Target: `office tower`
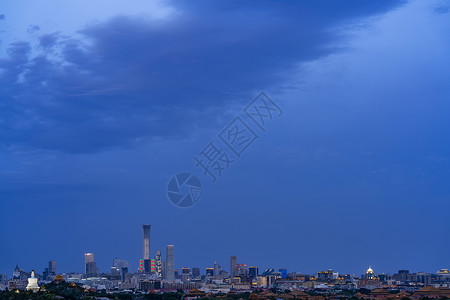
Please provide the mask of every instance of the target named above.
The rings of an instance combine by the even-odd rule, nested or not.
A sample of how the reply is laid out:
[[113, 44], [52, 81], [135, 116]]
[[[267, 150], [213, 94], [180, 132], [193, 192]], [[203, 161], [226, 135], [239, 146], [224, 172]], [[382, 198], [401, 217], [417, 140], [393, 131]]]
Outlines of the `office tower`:
[[279, 269], [279, 271], [281, 274], [281, 278], [287, 278], [287, 273], [288, 275], [287, 269], [281, 268], [283, 269]]
[[206, 276], [208, 276], [213, 277], [214, 275], [214, 268], [206, 268]]
[[200, 272], [200, 268], [195, 267], [193, 268], [192, 269], [192, 277], [195, 278], [200, 278], [201, 276]]
[[142, 225], [143, 231], [143, 253], [144, 267], [144, 271], [147, 272], [151, 272], [150, 251], [150, 235], [151, 225]]
[[220, 270], [220, 266], [216, 263], [216, 260], [214, 263], [214, 267], [213, 276], [216, 278], [218, 278]]
[[249, 268], [249, 276], [254, 277], [252, 278], [256, 278], [259, 274], [259, 268], [256, 266], [252, 266], [250, 267]]
[[237, 264], [237, 275], [242, 276], [247, 276], [248, 274], [247, 265], [245, 264]]
[[162, 261], [162, 277], [163, 279], [167, 279], [167, 263], [166, 261]]
[[189, 281], [190, 273], [190, 268], [182, 268], [182, 282], [187, 282]]
[[230, 277], [232, 278], [236, 276], [237, 276], [237, 257], [235, 256], [231, 256], [230, 259]]
[[89, 277], [96, 277], [97, 275], [97, 271], [96, 262], [90, 262], [86, 264], [86, 275]]
[[158, 278], [162, 278], [162, 267], [161, 252], [160, 250], [156, 250], [155, 256], [155, 260], [156, 274], [158, 277]]
[[120, 278], [123, 282], [125, 279], [125, 275], [128, 273], [129, 265], [128, 261], [126, 260], [115, 258], [113, 261], [113, 267], [117, 269], [115, 269], [116, 273], [118, 270], [120, 277]]
[[92, 253], [86, 253], [85, 256], [85, 264], [87, 264], [91, 262], [94, 262], [94, 254]]
[[48, 269], [49, 273], [53, 275], [53, 274], [56, 275], [56, 261], [49, 261], [49, 265]]
[[97, 271], [96, 264], [94, 260], [94, 254], [92, 253], [86, 253], [85, 256], [85, 274], [88, 276], [93, 277], [97, 275]]
[[174, 246], [172, 245], [167, 245], [166, 254], [166, 262], [167, 266], [166, 273], [166, 279], [169, 280], [173, 280], [175, 279], [175, 275], [174, 273], [175, 269], [174, 260]]
[[144, 272], [149, 273], [151, 272], [151, 260], [149, 259], [145, 259], [144, 261], [143, 259], [144, 268]]
[[116, 279], [117, 280], [121, 278], [120, 273], [120, 268], [113, 266], [110, 269], [110, 274], [111, 272], [112, 279]]

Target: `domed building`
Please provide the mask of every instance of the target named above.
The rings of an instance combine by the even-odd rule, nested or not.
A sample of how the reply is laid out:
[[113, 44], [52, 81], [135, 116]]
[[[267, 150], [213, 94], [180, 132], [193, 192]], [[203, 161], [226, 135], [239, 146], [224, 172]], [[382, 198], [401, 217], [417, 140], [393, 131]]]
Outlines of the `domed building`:
[[366, 279], [371, 279], [371, 280], [375, 279], [375, 274], [372, 268], [371, 269], [370, 265], [366, 272]]
[[365, 276], [363, 275], [361, 279], [358, 282], [357, 287], [360, 288], [364, 288], [372, 290], [376, 288], [377, 288], [381, 287], [381, 283], [379, 279], [376, 275], [374, 271], [371, 267], [369, 267], [366, 272]]

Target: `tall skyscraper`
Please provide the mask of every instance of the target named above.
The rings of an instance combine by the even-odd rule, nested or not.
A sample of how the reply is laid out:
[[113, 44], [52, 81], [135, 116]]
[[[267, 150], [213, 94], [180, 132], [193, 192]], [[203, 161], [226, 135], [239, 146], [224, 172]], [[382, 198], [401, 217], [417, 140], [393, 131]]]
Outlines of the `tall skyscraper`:
[[55, 274], [56, 276], [56, 261], [49, 261], [49, 265], [48, 270], [50, 274]]
[[167, 245], [166, 254], [166, 262], [167, 266], [166, 271], [166, 279], [169, 280], [173, 280], [175, 279], [175, 275], [174, 270], [175, 272], [174, 257], [174, 246], [172, 245]]
[[156, 274], [159, 278], [162, 278], [162, 267], [161, 252], [160, 250], [156, 250], [155, 256]]
[[94, 260], [94, 254], [92, 253], [86, 253], [85, 256], [85, 274], [88, 276], [93, 277], [97, 275], [97, 269], [96, 264]]
[[230, 277], [232, 278], [236, 276], [237, 276], [237, 257], [235, 256], [231, 256], [230, 259]]
[[256, 266], [252, 266], [250, 267], [249, 268], [249, 276], [254, 277], [252, 278], [256, 278], [259, 274], [259, 268]]
[[195, 268], [192, 268], [192, 277], [195, 279], [197, 279], [201, 277], [200, 270], [201, 269], [197, 267], [193, 267]]
[[150, 235], [151, 225], [143, 225], [143, 253], [144, 267], [144, 271], [147, 272], [151, 272], [150, 250]]

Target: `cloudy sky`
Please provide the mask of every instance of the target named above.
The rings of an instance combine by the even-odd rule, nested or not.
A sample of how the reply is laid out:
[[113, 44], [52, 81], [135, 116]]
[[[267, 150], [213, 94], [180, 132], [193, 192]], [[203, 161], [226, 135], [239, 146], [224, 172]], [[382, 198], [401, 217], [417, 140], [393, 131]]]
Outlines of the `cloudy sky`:
[[[57, 260], [58, 272], [84, 272], [83, 253], [94, 252], [99, 270], [106, 272], [115, 257], [128, 259], [134, 271], [142, 255], [141, 224], [152, 224], [152, 252], [174, 243], [176, 267], [208, 267], [216, 261], [228, 270], [230, 255], [238, 255], [238, 263], [309, 273], [331, 268], [342, 273], [361, 274], [370, 265], [378, 272], [392, 273], [399, 269], [434, 272], [441, 268], [449, 268], [450, 144], [448, 133], [450, 126], [450, 1], [361, 1], [357, 0], [305, 1], [122, 1], [0, 1], [0, 225], [1, 229], [0, 272], [10, 276], [17, 262], [22, 269], [42, 271], [49, 260]], [[213, 184], [192, 159], [229, 124], [262, 90], [282, 108], [284, 114], [271, 120], [265, 132], [255, 129], [258, 139], [239, 157], [230, 156], [236, 161]], [[189, 209], [178, 209], [167, 200], [167, 183], [178, 172], [190, 172], [201, 180], [204, 192], [198, 203]]]

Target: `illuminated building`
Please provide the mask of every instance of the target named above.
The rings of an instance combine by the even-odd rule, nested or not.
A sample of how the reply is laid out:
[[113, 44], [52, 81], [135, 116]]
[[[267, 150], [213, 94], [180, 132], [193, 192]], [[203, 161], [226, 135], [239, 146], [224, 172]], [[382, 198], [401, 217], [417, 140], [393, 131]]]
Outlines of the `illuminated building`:
[[139, 264], [139, 269], [138, 269], [140, 273], [141, 271], [141, 274], [144, 270], [143, 263], [144, 265], [143, 260], [144, 259], [140, 259]]
[[97, 276], [97, 269], [96, 264], [94, 260], [94, 254], [92, 253], [86, 253], [85, 256], [85, 274], [89, 277], [93, 277]]
[[213, 277], [214, 275], [214, 268], [206, 268], [206, 276], [210, 276]]
[[35, 292], [39, 291], [40, 288], [37, 282], [38, 282], [38, 280], [35, 276], [35, 273], [33, 269], [31, 273], [31, 278], [28, 278], [28, 285], [26, 286], [26, 290], [28, 291], [32, 290], [31, 291]]
[[155, 271], [156, 275], [160, 278], [162, 278], [162, 267], [161, 252], [160, 250], [156, 250], [155, 257], [155, 266], [156, 270]]
[[366, 279], [371, 279], [371, 280], [375, 279], [375, 275], [373, 270], [370, 266], [366, 272]]
[[376, 276], [374, 270], [370, 267], [369, 267], [366, 272], [365, 276], [362, 277], [365, 277], [358, 281], [357, 287], [359, 288], [374, 289], [380, 287], [381, 287], [381, 283], [380, 279]]
[[156, 271], [156, 266], [155, 259], [151, 259], [151, 264], [150, 269], [151, 273], [155, 273]]
[[242, 276], [246, 276], [248, 275], [247, 266], [246, 264], [237, 264], [237, 275]]
[[317, 274], [317, 280], [326, 281], [332, 280], [333, 278], [333, 271], [334, 270], [330, 269], [326, 271], [319, 271]]

